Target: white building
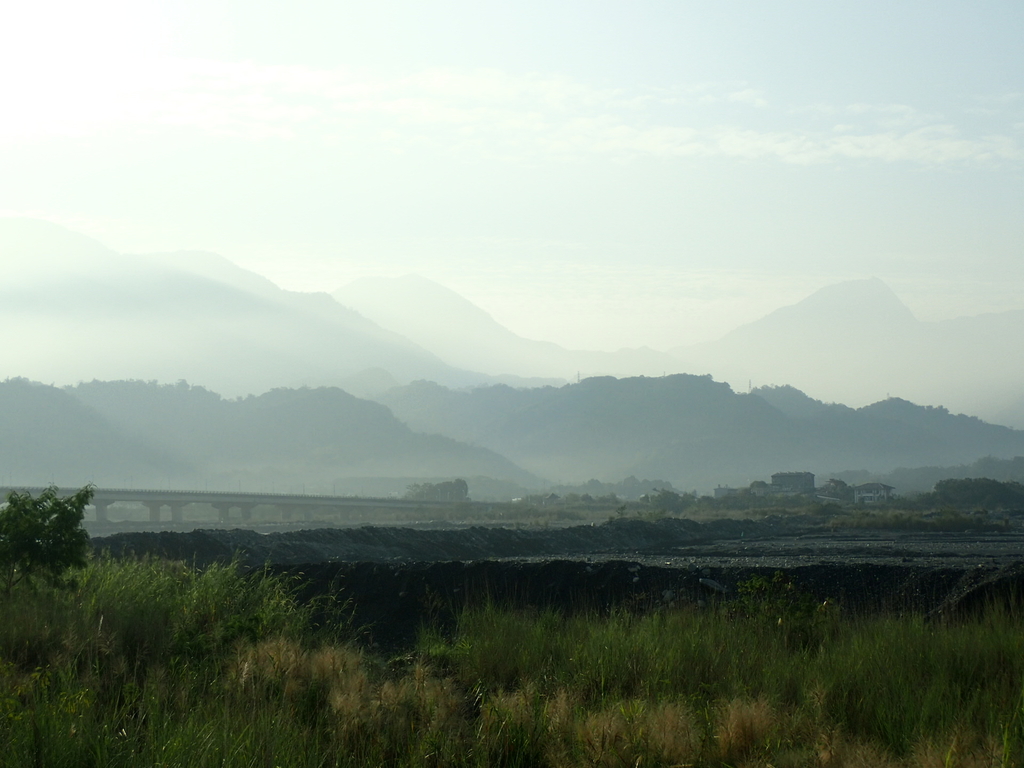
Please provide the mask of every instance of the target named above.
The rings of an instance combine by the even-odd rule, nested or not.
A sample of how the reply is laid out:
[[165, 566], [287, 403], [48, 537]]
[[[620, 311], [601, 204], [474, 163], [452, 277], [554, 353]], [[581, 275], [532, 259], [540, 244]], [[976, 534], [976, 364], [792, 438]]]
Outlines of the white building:
[[894, 487], [879, 483], [868, 483], [860, 485], [853, 486], [854, 502], [870, 504], [888, 501], [895, 497]]

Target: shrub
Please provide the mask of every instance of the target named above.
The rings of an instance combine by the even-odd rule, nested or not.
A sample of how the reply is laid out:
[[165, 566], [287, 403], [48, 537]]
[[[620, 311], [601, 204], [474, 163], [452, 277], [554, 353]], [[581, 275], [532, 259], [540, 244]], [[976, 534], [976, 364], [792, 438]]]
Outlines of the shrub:
[[92, 497], [94, 489], [90, 484], [69, 497], [59, 497], [57, 487], [51, 486], [34, 498], [31, 494], [14, 491], [8, 494], [6, 504], [0, 512], [0, 586], [5, 596], [9, 596], [13, 588], [20, 583], [30, 581], [37, 573], [53, 584], [60, 583], [68, 569], [85, 567], [89, 536], [81, 525], [85, 509]]

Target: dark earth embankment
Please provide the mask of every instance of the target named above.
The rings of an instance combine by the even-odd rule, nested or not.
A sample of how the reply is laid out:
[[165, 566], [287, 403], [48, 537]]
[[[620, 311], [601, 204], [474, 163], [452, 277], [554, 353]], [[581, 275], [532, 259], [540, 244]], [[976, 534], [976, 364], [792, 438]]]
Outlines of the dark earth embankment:
[[288, 531], [261, 534], [251, 530], [197, 530], [187, 533], [160, 532], [115, 534], [95, 539], [96, 546], [116, 554], [134, 551], [160, 554], [176, 559], [194, 560], [199, 565], [228, 560], [238, 551], [247, 565], [302, 563], [336, 561], [418, 562], [502, 558], [546, 558], [589, 555], [663, 553], [682, 547], [720, 540], [768, 537], [810, 529], [812, 524], [807, 518], [776, 518], [756, 522], [730, 520], [702, 523], [689, 520], [669, 519], [656, 521], [618, 520], [603, 524], [558, 528], [532, 527], [528, 528], [474, 527], [433, 529], [369, 526], [355, 528]]
[[1023, 538], [1019, 531], [986, 534], [896, 533], [889, 531], [832, 531], [815, 518], [774, 518], [763, 521], [615, 520], [603, 525], [556, 529], [476, 528], [435, 530], [372, 527], [282, 532], [265, 535], [246, 530], [143, 533], [125, 533], [93, 539], [95, 549], [116, 556], [157, 555], [205, 566], [237, 557], [244, 566], [297, 576], [302, 599], [331, 597], [366, 642], [393, 650], [408, 645], [423, 622], [449, 626], [463, 605], [491, 600], [499, 604], [562, 610], [625, 608], [643, 610], [688, 606], [698, 609], [710, 602], [735, 598], [739, 585], [757, 574], [769, 578], [780, 569], [794, 585], [821, 601], [830, 600], [849, 612], [882, 610], [954, 616], [991, 603], [1015, 605], [1024, 592]]
[[[419, 625], [428, 624], [450, 627], [463, 607], [492, 601], [495, 605], [565, 611], [623, 609], [643, 611], [690, 607], [698, 610], [715, 601], [735, 599], [738, 585], [758, 575], [771, 580], [777, 569], [733, 566], [699, 569], [647, 566], [634, 562], [614, 560], [592, 563], [556, 560], [544, 562], [487, 561], [396, 564], [372, 563], [332, 563], [273, 568], [274, 572], [298, 576], [303, 599], [329, 595], [344, 603], [362, 640], [393, 650], [413, 642]], [[1018, 595], [1024, 594], [1024, 568], [1018, 565], [995, 569], [918, 568], [909, 566], [818, 564], [786, 569], [785, 574], [794, 586], [847, 612], [875, 611], [919, 612], [931, 615], [958, 615], [992, 603], [1016, 604]]]

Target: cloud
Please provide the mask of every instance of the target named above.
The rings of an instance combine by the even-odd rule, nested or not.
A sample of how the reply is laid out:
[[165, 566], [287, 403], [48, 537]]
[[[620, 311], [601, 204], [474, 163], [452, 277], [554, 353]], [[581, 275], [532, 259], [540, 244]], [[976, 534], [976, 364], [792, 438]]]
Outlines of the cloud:
[[1023, 156], [1012, 123], [981, 135], [967, 135], [950, 121], [906, 104], [813, 105], [797, 109], [773, 109], [762, 92], [736, 83], [631, 90], [594, 87], [567, 77], [511, 74], [494, 70], [429, 69], [397, 77], [380, 77], [362, 71], [188, 59], [153, 59], [130, 68], [78, 71], [69, 82], [48, 72], [42, 82], [24, 84], [8, 100], [10, 119], [0, 126], [0, 141], [11, 142], [93, 134], [144, 135], [180, 132], [251, 141], [307, 141], [329, 146], [379, 146], [390, 151], [413, 151], [423, 147], [531, 162], [541, 159], [720, 157], [808, 164], [847, 160], [934, 165], [1018, 161]]
[[727, 99], [731, 102], [748, 104], [758, 108], [763, 108], [768, 106], [768, 102], [759, 91], [752, 89], [745, 89], [728, 94]]
[[1022, 153], [1019, 146], [1009, 138], [1001, 136], [964, 139], [950, 126], [931, 126], [906, 132], [860, 133], [847, 130], [845, 126], [837, 135], [821, 135], [793, 132], [763, 133], [747, 130], [722, 130], [717, 137], [721, 153], [730, 156], [753, 158], [773, 157], [783, 161], [802, 164], [822, 163], [839, 159], [907, 162], [931, 166], [955, 163], [1022, 159]]

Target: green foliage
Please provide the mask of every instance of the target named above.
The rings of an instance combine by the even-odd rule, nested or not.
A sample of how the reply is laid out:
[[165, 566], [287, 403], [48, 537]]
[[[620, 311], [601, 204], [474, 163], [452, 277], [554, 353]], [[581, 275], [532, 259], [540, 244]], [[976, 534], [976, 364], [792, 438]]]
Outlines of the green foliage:
[[665, 489], [661, 489], [649, 497], [649, 502], [654, 509], [676, 515], [681, 515], [694, 504], [695, 500], [693, 496], [687, 494], [681, 495], [670, 490]]
[[91, 500], [94, 490], [92, 486], [87, 486], [70, 496], [61, 498], [55, 486], [51, 486], [34, 498], [31, 494], [13, 491], [8, 495], [6, 504], [0, 511], [0, 589], [8, 596], [17, 584], [30, 581], [35, 575], [40, 575], [53, 584], [59, 583], [68, 570], [85, 566], [89, 535], [81, 526], [85, 508]]
[[821, 602], [805, 591], [799, 588], [789, 575], [782, 571], [776, 571], [771, 579], [758, 575], [738, 584], [739, 600], [729, 606], [731, 611], [749, 618], [766, 620], [777, 627], [784, 635], [787, 643], [807, 645], [822, 641], [834, 626], [838, 608], [834, 603], [828, 600]]
[[873, 512], [861, 511], [849, 517], [837, 518], [832, 522], [838, 527], [859, 528], [889, 530], [948, 532], [991, 532], [1005, 529], [1005, 522], [994, 522], [985, 515], [971, 515], [949, 509], [945, 509], [938, 513], [926, 515], [917, 513], [895, 511]]
[[968, 478], [964, 479], [946, 479], [936, 483], [934, 491], [919, 498], [919, 504], [934, 508], [946, 507], [960, 510], [983, 509], [992, 510], [1024, 508], [1024, 485], [1015, 481], [1003, 482], [986, 478]]
[[239, 640], [253, 641], [270, 635], [299, 634], [306, 619], [306, 613], [295, 604], [284, 581], [259, 574], [246, 577], [237, 565], [214, 565], [201, 572], [180, 563], [154, 559], [136, 561], [100, 561], [83, 573], [78, 599], [92, 621], [105, 623], [111, 633], [109, 642], [118, 644], [122, 654], [134, 662], [168, 660], [200, 662], [230, 648]]
[[[234, 566], [215, 566], [200, 573], [179, 563], [153, 559], [116, 561], [105, 559], [89, 561], [73, 589], [16, 590], [4, 604], [4, 622], [0, 622], [0, 745], [0, 766], [17, 766], [252, 765], [238, 757], [253, 745], [255, 730], [272, 745], [282, 739], [280, 724], [261, 719], [261, 708], [227, 699], [227, 669], [238, 647], [272, 638], [298, 637], [308, 625], [308, 612], [297, 605], [286, 582], [263, 573], [245, 574]], [[281, 759], [301, 741], [299, 733], [286, 731], [289, 744], [280, 748]], [[320, 765], [313, 758], [280, 764]]]
[[208, 665], [241, 641], [253, 642], [268, 636], [299, 636], [309, 621], [309, 610], [297, 605], [285, 580], [260, 573], [245, 575], [236, 565], [215, 565], [201, 572], [177, 562], [156, 559], [114, 560], [91, 560], [82, 571], [74, 588], [15, 592], [5, 603], [5, 613], [17, 620], [0, 624], [0, 657], [26, 669], [58, 663], [70, 657], [77, 666], [106, 665], [116, 658], [142, 676], [151, 668], [167, 665]]
[[819, 488], [819, 495], [844, 502], [852, 502], [854, 498], [853, 488], [842, 479], [832, 478]]

